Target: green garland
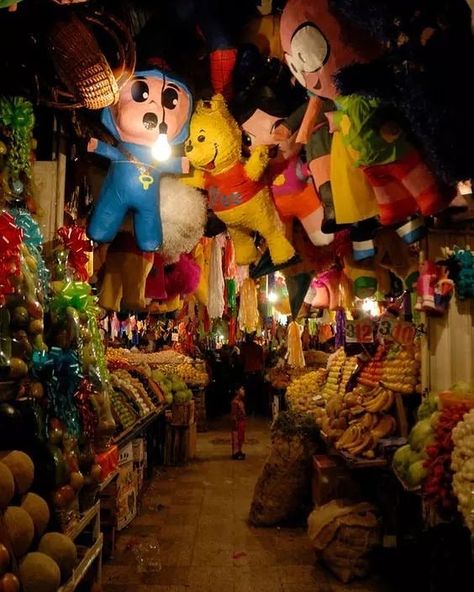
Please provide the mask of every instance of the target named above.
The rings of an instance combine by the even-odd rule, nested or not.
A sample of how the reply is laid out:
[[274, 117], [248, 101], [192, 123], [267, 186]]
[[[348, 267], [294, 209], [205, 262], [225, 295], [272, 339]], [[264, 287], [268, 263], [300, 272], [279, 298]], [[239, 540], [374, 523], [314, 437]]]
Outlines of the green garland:
[[32, 103], [21, 97], [12, 97], [14, 98], [0, 97], [0, 122], [4, 127], [8, 128], [7, 134], [9, 139], [9, 147], [6, 160], [6, 164], [10, 171], [12, 177], [18, 180], [20, 173], [24, 173], [29, 179], [31, 176], [31, 171], [30, 154], [35, 120]]

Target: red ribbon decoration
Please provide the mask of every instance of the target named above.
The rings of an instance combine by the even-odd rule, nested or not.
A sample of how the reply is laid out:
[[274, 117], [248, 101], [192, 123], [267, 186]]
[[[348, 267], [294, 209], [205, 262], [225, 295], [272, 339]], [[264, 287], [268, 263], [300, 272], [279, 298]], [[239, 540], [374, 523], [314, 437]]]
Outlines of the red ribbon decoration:
[[85, 227], [74, 225], [72, 226], [64, 226], [58, 229], [57, 233], [59, 237], [68, 251], [68, 265], [74, 270], [77, 280], [85, 282], [88, 280], [89, 276], [87, 269], [89, 258], [87, 253], [92, 251], [92, 242], [86, 237]]
[[0, 295], [11, 294], [15, 292], [15, 287], [11, 280], [11, 276], [19, 276], [20, 272], [20, 247], [23, 240], [23, 231], [16, 225], [13, 217], [8, 212], [4, 211], [0, 215]]
[[91, 395], [95, 394], [94, 387], [90, 381], [86, 379], [82, 379], [78, 389], [74, 395], [74, 400], [79, 413], [82, 430], [82, 434], [92, 441], [94, 436], [97, 419], [96, 415], [93, 410], [91, 399]]

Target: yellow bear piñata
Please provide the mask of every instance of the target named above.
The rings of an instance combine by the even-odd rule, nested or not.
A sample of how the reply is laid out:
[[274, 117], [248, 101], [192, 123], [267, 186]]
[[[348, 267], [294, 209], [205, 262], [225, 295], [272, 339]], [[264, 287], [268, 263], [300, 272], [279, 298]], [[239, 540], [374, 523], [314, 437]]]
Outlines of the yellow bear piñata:
[[277, 265], [284, 263], [294, 257], [295, 251], [284, 235], [284, 229], [272, 200], [269, 187], [261, 178], [269, 160], [268, 147], [257, 147], [246, 162], [241, 160], [241, 130], [229, 112], [221, 95], [216, 95], [209, 101], [199, 101], [191, 120], [189, 138], [186, 144], [186, 154], [195, 170], [189, 182], [207, 190], [210, 207], [225, 224], [234, 243], [237, 264], [243, 265], [255, 262], [259, 256], [252, 236], [257, 232], [266, 240], [273, 263]]

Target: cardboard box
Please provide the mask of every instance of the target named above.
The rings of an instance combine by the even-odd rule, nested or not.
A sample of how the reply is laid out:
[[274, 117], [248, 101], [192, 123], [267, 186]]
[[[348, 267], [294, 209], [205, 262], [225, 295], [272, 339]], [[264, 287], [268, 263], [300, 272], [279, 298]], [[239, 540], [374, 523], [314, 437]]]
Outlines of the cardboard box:
[[110, 448], [103, 452], [95, 456], [95, 461], [101, 468], [101, 482], [105, 481], [108, 476], [116, 471], [118, 466], [119, 458], [119, 452], [117, 446], [111, 446]]
[[146, 448], [146, 442], [144, 438], [138, 438], [132, 441], [133, 453], [133, 461], [137, 463], [143, 462], [145, 458]]
[[134, 463], [134, 469], [137, 486], [137, 490], [139, 494], [142, 490], [143, 488], [144, 478], [144, 465], [142, 464], [138, 464]]
[[128, 444], [123, 447], [119, 449], [119, 466], [126, 464], [130, 462], [133, 462], [133, 446], [132, 442], [129, 442]]
[[117, 484], [117, 529], [120, 530], [127, 526], [135, 517], [137, 512], [137, 506], [138, 490], [137, 477], [133, 467], [133, 462], [129, 462], [119, 467], [119, 474]]

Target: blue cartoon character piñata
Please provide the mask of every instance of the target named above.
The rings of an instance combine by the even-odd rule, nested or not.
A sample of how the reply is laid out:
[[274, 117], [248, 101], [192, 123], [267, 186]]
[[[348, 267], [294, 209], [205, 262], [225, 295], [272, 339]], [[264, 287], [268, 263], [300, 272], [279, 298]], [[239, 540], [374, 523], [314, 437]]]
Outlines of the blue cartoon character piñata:
[[159, 163], [152, 155], [152, 148], [165, 124], [168, 141], [173, 146], [187, 139], [189, 122], [192, 110], [192, 97], [188, 88], [180, 81], [159, 70], [137, 71], [120, 92], [118, 103], [114, 106], [103, 110], [101, 119], [105, 127], [119, 142], [116, 147], [95, 139], [90, 140], [88, 150], [110, 159], [110, 167], [88, 225], [88, 235], [92, 240], [102, 243], [112, 242], [129, 210], [133, 214], [135, 237], [139, 250], [150, 252], [157, 250], [162, 242], [162, 230], [159, 203], [160, 176], [165, 173], [176, 174], [188, 172], [188, 162], [186, 158], [173, 157]]

